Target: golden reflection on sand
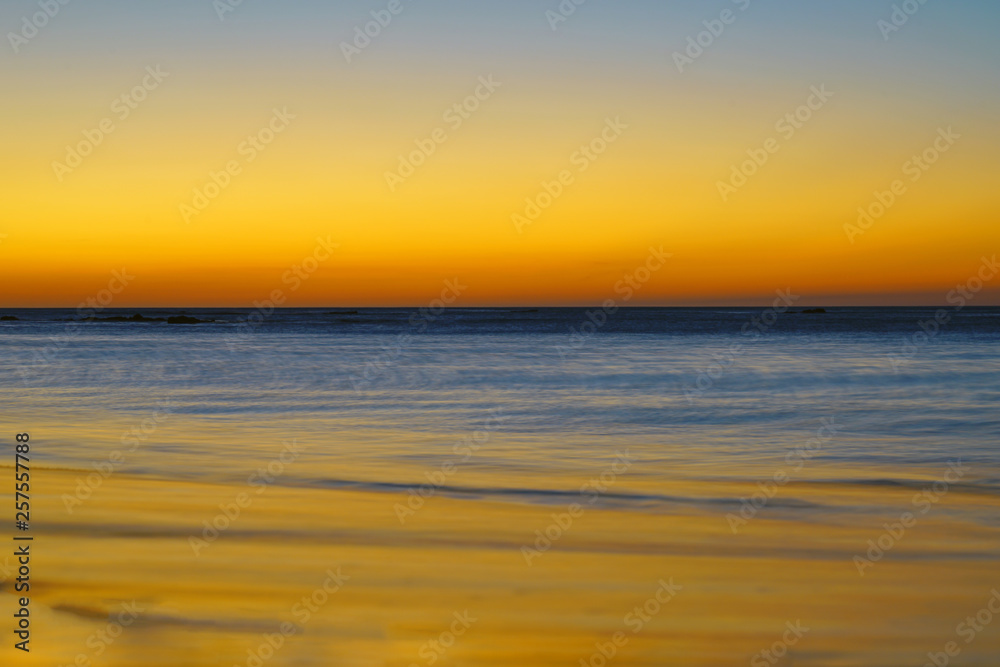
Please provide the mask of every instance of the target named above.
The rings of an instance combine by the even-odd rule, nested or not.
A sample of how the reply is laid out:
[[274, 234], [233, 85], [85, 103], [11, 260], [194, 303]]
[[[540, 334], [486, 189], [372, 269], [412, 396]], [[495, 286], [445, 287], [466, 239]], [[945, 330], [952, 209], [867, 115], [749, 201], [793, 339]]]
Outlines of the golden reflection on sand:
[[[790, 649], [795, 665], [919, 665], [955, 637], [955, 625], [984, 606], [1000, 582], [996, 529], [961, 521], [943, 507], [997, 512], [996, 496], [956, 489], [862, 577], [851, 560], [882, 528], [868, 518], [854, 526], [842, 511], [820, 525], [795, 521], [778, 508], [764, 512], [733, 535], [721, 509], [668, 514], [590, 507], [528, 566], [521, 551], [567, 507], [436, 497], [402, 526], [392, 510], [403, 494], [273, 487], [255, 498], [216, 540], [201, 545], [197, 556], [190, 539], [246, 488], [115, 475], [69, 515], [60, 496], [73, 492], [79, 472], [33, 469], [32, 635], [30, 655], [13, 650], [10, 631], [0, 651], [0, 664], [141, 666], [220, 665], [563, 665], [600, 664], [597, 644], [616, 653], [608, 665], [749, 665], [754, 656], [781, 639], [789, 621], [810, 629]], [[906, 509], [913, 491], [857, 486], [789, 484], [786, 493], [804, 501], [847, 506], [879, 503]], [[659, 493], [736, 498], [747, 491], [727, 484], [686, 481]], [[1000, 627], [987, 628], [961, 650], [966, 664], [1000, 651]], [[0, 555], [4, 609], [14, 609], [11, 569]], [[254, 659], [269, 635], [281, 646], [262, 664]], [[663, 581], [681, 588], [667, 603], [653, 603]], [[127, 627], [108, 627], [126, 609], [138, 610]]]

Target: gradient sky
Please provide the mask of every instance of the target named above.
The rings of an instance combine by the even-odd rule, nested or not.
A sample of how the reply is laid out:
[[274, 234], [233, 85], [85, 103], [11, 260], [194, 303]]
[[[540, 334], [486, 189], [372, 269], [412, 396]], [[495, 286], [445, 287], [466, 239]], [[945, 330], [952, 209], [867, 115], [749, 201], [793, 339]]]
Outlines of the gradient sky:
[[[135, 277], [113, 306], [246, 306], [280, 288], [289, 305], [419, 306], [438, 296], [448, 278], [469, 286], [456, 305], [592, 304], [616, 297], [615, 283], [644, 262], [652, 245], [674, 255], [628, 305], [759, 304], [788, 287], [813, 304], [937, 304], [999, 250], [1000, 152], [1000, 4], [986, 0], [930, 0], [886, 41], [876, 24], [892, 15], [892, 1], [848, 0], [803, 3], [790, 0], [715, 1], [589, 0], [553, 32], [546, 15], [559, 1], [402, 0], [403, 11], [348, 64], [339, 45], [390, 2], [245, 1], [221, 21], [211, 0], [74, 0], [15, 53], [8, 36], [0, 47], [0, 74], [4, 83], [0, 273], [0, 306], [73, 306], [94, 295], [123, 267]], [[717, 184], [771, 136], [779, 140], [780, 150], [725, 203]], [[679, 73], [671, 56], [726, 8], [736, 17], [695, 62]], [[439, 126], [449, 138], [393, 193], [384, 175]], [[536, 221], [518, 232], [511, 217], [565, 169], [575, 180]], [[844, 227], [898, 178], [908, 189], [880, 220], [851, 242]], [[233, 159], [242, 170], [205, 210], [186, 223], [179, 208]], [[60, 182], [52, 165], [107, 117], [116, 128]], [[782, 138], [774, 126], [822, 84], [835, 95], [789, 139]], [[442, 116], [476, 89], [478, 77], [491, 75], [503, 85], [456, 130]], [[962, 137], [914, 183], [902, 168], [949, 126]], [[124, 121], [111, 109], [114, 100], [140, 83], [151, 65], [170, 74]], [[251, 163], [239, 151], [241, 143], [267, 125], [276, 107], [297, 116]], [[609, 117], [629, 126], [583, 173], [572, 162], [575, 151], [599, 135]], [[297, 290], [281, 278], [315, 250], [317, 236], [340, 246]], [[6, 36], [40, 8], [29, 0], [6, 0], [0, 7], [0, 27]], [[979, 305], [1000, 304], [1000, 275], [974, 301]]]

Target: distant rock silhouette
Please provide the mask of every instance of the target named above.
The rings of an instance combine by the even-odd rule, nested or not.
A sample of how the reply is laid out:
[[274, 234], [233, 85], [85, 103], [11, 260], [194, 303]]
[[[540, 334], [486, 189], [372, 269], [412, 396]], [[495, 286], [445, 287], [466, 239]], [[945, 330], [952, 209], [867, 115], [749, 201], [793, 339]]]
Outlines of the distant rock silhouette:
[[823, 308], [815, 308], [813, 309], [806, 309], [800, 312], [804, 314], [824, 314], [828, 312]]
[[167, 319], [167, 324], [190, 324], [205, 323], [210, 321], [187, 316], [172, 316]]
[[7, 315], [5, 316], [0, 317], [0, 321], [19, 321], [19, 317]]
[[121, 316], [116, 316], [101, 318], [96, 318], [100, 321], [111, 322], [161, 322], [166, 321], [162, 318], [148, 318], [140, 314], [135, 314], [131, 317]]

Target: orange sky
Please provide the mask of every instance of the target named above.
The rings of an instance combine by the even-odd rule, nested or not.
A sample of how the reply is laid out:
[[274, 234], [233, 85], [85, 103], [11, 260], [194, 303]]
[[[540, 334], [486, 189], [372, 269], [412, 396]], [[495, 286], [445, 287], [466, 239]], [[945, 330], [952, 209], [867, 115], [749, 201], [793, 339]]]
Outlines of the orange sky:
[[[188, 7], [134, 9], [101, 19], [101, 3], [66, 16], [0, 66], [12, 96], [5, 99], [5, 149], [0, 161], [5, 215], [0, 220], [0, 306], [73, 306], [103, 288], [116, 268], [137, 276], [116, 299], [117, 306], [244, 306], [282, 288], [290, 305], [422, 305], [437, 295], [445, 279], [459, 278], [470, 286], [458, 305], [598, 303], [615, 296], [614, 285], [644, 262], [651, 245], [673, 256], [633, 297], [633, 305], [766, 302], [778, 288], [793, 288], [815, 303], [938, 303], [1000, 246], [998, 228], [996, 47], [972, 26], [926, 9], [926, 20], [886, 42], [878, 31], [850, 32], [847, 24], [771, 26], [766, 8], [747, 15], [682, 74], [669, 56], [700, 23], [697, 5], [613, 13], [597, 8], [553, 30], [523, 3], [451, 16], [454, 26], [438, 25], [438, 4], [411, 10], [349, 64], [335, 47], [363, 17], [339, 8], [323, 28], [312, 14], [248, 8], [222, 22]], [[315, 251], [318, 237], [329, 238], [338, 250], [294, 290], [282, 278]], [[849, 226], [896, 181], [901, 194], [862, 235]], [[527, 225], [528, 200], [547, 202], [546, 183], [558, 196]], [[761, 156], [744, 183], [731, 180], [733, 169]], [[945, 148], [933, 164], [914, 168], [913, 156]], [[417, 155], [412, 175], [399, 162], [421, 146], [431, 155]], [[977, 303], [999, 303], [997, 285], [989, 285]], [[90, 153], [70, 169], [69, 147]], [[851, 2], [851, 16], [867, 18], [865, 5]], [[184, 39], [157, 26], [186, 26]]]

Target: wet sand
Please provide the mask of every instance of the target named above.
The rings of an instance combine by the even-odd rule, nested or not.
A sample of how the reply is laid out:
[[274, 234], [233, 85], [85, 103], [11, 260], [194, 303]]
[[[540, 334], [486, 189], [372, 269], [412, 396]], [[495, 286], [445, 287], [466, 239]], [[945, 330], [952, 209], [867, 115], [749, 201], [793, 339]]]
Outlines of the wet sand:
[[[527, 560], [522, 549], [567, 511], [567, 504], [540, 505], [436, 497], [402, 525], [393, 510], [405, 494], [274, 486], [257, 495], [252, 487], [162, 480], [115, 474], [70, 515], [61, 496], [72, 492], [82, 471], [33, 470], [32, 633], [30, 656], [14, 650], [8, 640], [0, 649], [2, 664], [145, 666], [256, 665], [254, 652], [270, 665], [581, 665], [600, 665], [600, 644], [617, 665], [686, 665], [769, 664], [894, 666], [926, 663], [926, 651], [941, 651], [949, 640], [961, 644], [961, 665], [991, 665], [1000, 651], [1000, 618], [968, 644], [955, 634], [956, 625], [985, 606], [1000, 581], [998, 528], [955, 519], [963, 512], [997, 512], [1000, 499], [983, 489], [956, 487], [862, 577], [852, 559], [882, 532], [878, 525], [851, 525], [851, 508], [876, 504], [910, 507], [913, 490], [836, 484], [788, 484], [787, 496], [840, 508], [828, 521], [805, 523], [776, 506], [758, 514], [734, 536], [723, 513], [683, 507], [670, 513], [632, 511], [599, 505], [585, 507], [566, 529], [550, 529], [553, 545]], [[660, 492], [734, 498], [749, 490], [729, 484], [678, 480], [677, 487]], [[204, 526], [247, 491], [249, 502], [214, 541], [192, 544]], [[764, 663], [760, 653], [784, 637], [795, 640], [784, 659]], [[5, 609], [13, 609], [10, 569], [2, 571]], [[280, 648], [269, 652], [266, 635]]]

